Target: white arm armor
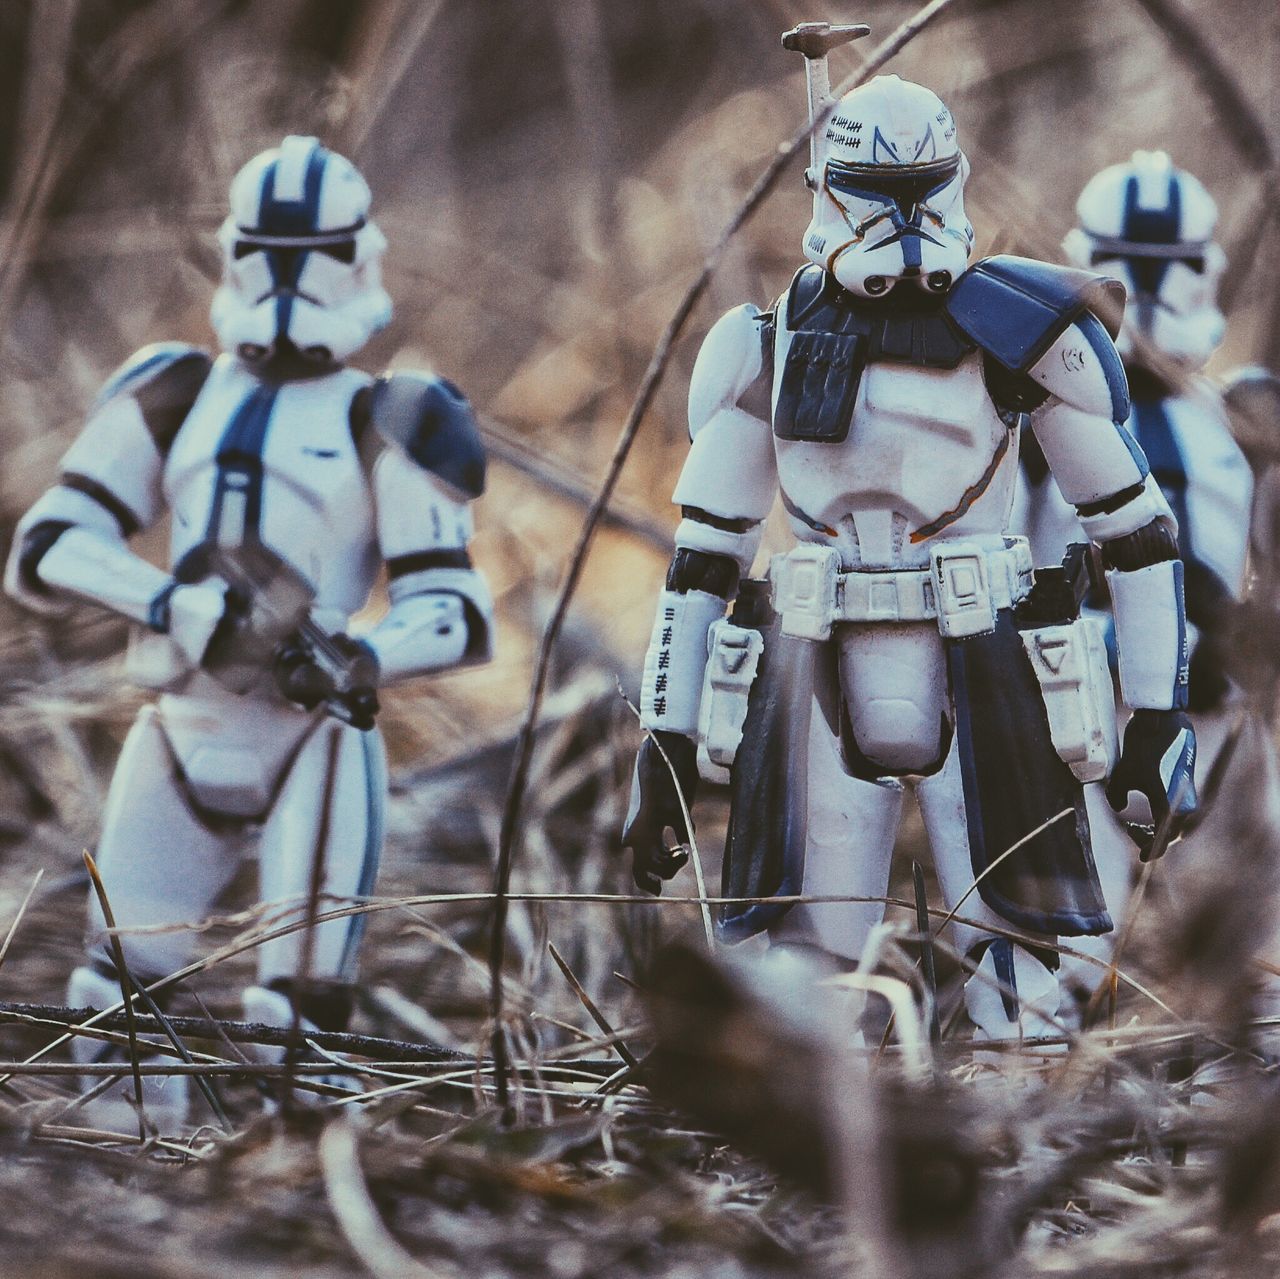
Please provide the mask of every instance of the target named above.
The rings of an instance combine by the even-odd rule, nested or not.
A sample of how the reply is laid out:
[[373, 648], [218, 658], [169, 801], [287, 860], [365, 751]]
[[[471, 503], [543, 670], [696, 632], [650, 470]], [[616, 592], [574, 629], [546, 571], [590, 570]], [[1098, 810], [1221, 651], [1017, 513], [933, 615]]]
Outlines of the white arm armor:
[[1123, 703], [1131, 708], [1167, 709], [1186, 707], [1189, 650], [1184, 613], [1182, 563], [1178, 560], [1165, 560], [1131, 571], [1108, 570], [1106, 576], [1111, 595], [1117, 646], [1118, 669]]
[[750, 571], [777, 488], [776, 467], [769, 416], [771, 370], [764, 360], [759, 310], [744, 305], [725, 314], [710, 331], [701, 348], [690, 383], [689, 420], [692, 445], [672, 498], [686, 516], [677, 528], [675, 557], [659, 605], [642, 677], [640, 710], [643, 727], [695, 737], [710, 626], [724, 614], [726, 602], [736, 591], [738, 578]]
[[467, 548], [472, 532], [471, 511], [461, 496], [392, 444], [379, 456], [373, 471], [379, 545], [388, 566], [391, 608], [377, 624], [360, 636], [373, 650], [379, 661], [382, 684], [461, 664], [488, 660], [492, 653], [493, 603], [484, 579], [471, 566]]
[[70, 602], [57, 596], [62, 593], [94, 602], [136, 621], [146, 622], [155, 597], [170, 583], [169, 575], [128, 550], [125, 540], [154, 521], [161, 508], [160, 484], [163, 461], [134, 392], [127, 386], [99, 403], [79, 438], [61, 460], [61, 482], [44, 494], [20, 521], [5, 571], [5, 589], [14, 599], [38, 612], [57, 614]]
[[1123, 424], [1129, 413], [1128, 393], [1118, 356], [1100, 324], [1070, 326], [1031, 370], [1029, 375], [1050, 393], [1050, 400], [1032, 416], [1035, 433], [1063, 496], [1075, 506], [1087, 536], [1104, 547], [1104, 560], [1114, 551], [1125, 567], [1108, 567], [1107, 578], [1112, 593], [1122, 697], [1130, 708], [1170, 709], [1185, 704], [1187, 649], [1181, 563], [1176, 560], [1176, 522], [1137, 444]]

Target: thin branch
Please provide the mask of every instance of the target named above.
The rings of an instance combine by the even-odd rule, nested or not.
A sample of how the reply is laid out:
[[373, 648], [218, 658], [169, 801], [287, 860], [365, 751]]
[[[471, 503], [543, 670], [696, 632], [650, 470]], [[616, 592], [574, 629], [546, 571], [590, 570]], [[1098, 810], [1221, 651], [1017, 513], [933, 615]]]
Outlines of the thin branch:
[[630, 1066], [638, 1066], [638, 1060], [626, 1045], [619, 1039], [615, 1030], [601, 1012], [552, 942], [548, 944], [548, 949], [552, 958], [590, 1016], [600, 1030], [613, 1041], [613, 1046], [623, 1060]]
[[1250, 96], [1227, 61], [1222, 57], [1217, 44], [1203, 31], [1194, 17], [1179, 0], [1136, 0], [1167, 38], [1173, 55], [1181, 60], [1216, 108], [1220, 124], [1249, 165], [1261, 174], [1267, 185], [1273, 205], [1280, 197], [1280, 163], [1271, 139], [1270, 128], [1256, 107], [1257, 95]]
[[[193, 1056], [165, 1014], [145, 987], [137, 987], [139, 996], [157, 1022], [181, 1060], [187, 1064], [193, 1064]], [[232, 1132], [233, 1128], [212, 1082], [197, 1075], [196, 1083], [223, 1130], [228, 1133]]]
[[0, 967], [4, 963], [13, 940], [34, 894], [44, 876], [44, 868], [40, 868], [37, 872], [29, 889], [19, 909], [0, 949]]
[[[329, 1049], [346, 1053], [357, 1053], [379, 1060], [419, 1060], [431, 1064], [472, 1061], [473, 1054], [447, 1049], [434, 1044], [343, 1032], [308, 1030], [306, 1037]], [[0, 1006], [0, 1022], [22, 1023], [37, 1020], [92, 1035], [121, 1028], [127, 1023], [123, 1011], [104, 1014], [93, 1008], [72, 1008], [68, 1006], [2, 1002]], [[250, 1044], [273, 1047], [288, 1047], [291, 1032], [287, 1027], [203, 1017], [170, 1016], [165, 1018], [177, 1033], [200, 1039], [221, 1040], [228, 1044]], [[162, 1029], [155, 1016], [136, 1014], [136, 1028], [143, 1033], [156, 1033]], [[81, 1024], [89, 1017], [94, 1017], [94, 1027], [86, 1027]]]
[[[480, 431], [489, 455], [534, 480], [553, 493], [582, 508], [590, 508], [595, 494], [591, 484], [567, 464], [546, 452], [538, 451], [517, 437], [513, 431], [487, 416], [479, 418]], [[602, 522], [635, 537], [664, 553], [670, 553], [674, 539], [667, 526], [628, 505], [616, 505], [602, 512]]]
[[1218, 123], [1248, 165], [1261, 179], [1264, 194], [1257, 204], [1256, 216], [1249, 220], [1250, 233], [1241, 247], [1240, 260], [1232, 264], [1223, 280], [1222, 293], [1224, 303], [1235, 297], [1280, 209], [1280, 165], [1268, 123], [1257, 109], [1257, 94], [1249, 94], [1231, 66], [1221, 54], [1219, 48], [1180, 0], [1136, 0], [1151, 20], [1167, 38], [1172, 54], [1184, 64], [1215, 109]]
[[395, 1240], [383, 1221], [371, 1194], [359, 1160], [359, 1133], [353, 1122], [341, 1114], [326, 1127], [321, 1137], [319, 1149], [321, 1168], [331, 1211], [349, 1246], [366, 1269], [377, 1279], [439, 1279], [440, 1272], [422, 1265]]
[[[132, 983], [124, 958], [122, 946], [118, 936], [112, 931], [109, 935], [109, 942], [113, 955], [124, 1004], [129, 1045], [129, 1054], [132, 1073], [139, 1131], [139, 1143], [146, 1143], [146, 1129], [142, 1079], [138, 1052], [137, 1029], [133, 1003]], [[86, 848], [83, 853], [83, 859], [109, 931], [115, 929], [115, 921], [105, 887], [93, 858]]]

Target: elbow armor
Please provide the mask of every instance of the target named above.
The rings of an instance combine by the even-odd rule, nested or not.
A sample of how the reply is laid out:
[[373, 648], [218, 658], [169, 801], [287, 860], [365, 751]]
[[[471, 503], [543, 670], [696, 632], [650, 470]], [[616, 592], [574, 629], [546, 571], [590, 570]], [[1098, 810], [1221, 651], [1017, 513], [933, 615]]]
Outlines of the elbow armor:
[[673, 557], [666, 579], [666, 590], [684, 596], [693, 590], [726, 600], [736, 593], [740, 575], [738, 563], [728, 556], [710, 553], [678, 546]]
[[1101, 545], [1103, 564], [1109, 570], [1131, 572], [1163, 562], [1177, 560], [1179, 553], [1176, 536], [1166, 521], [1157, 518], [1131, 533], [1104, 541]]

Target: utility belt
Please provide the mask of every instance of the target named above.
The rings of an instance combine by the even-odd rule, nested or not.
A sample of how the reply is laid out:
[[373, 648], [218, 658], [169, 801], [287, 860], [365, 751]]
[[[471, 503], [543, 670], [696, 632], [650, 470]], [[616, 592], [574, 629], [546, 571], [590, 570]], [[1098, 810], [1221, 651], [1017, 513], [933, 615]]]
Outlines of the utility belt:
[[[1062, 568], [1033, 570], [1026, 539], [1009, 537], [1004, 548], [984, 549], [962, 543], [935, 549], [928, 569], [841, 573], [837, 553], [828, 547], [804, 546], [773, 558], [769, 586], [781, 633], [799, 639], [826, 640], [836, 622], [894, 622], [935, 620], [943, 637], [958, 639], [992, 634], [999, 610], [1012, 610], [1022, 649], [1036, 677], [1055, 750], [1080, 783], [1108, 777], [1117, 755], [1114, 695], [1101, 628], [1093, 619], [1077, 615], [1087, 583], [1085, 547], [1072, 547]], [[718, 621], [711, 627], [698, 724], [699, 772], [707, 781], [727, 783], [743, 733], [752, 691], [765, 651], [762, 621], [734, 618]], [[743, 583], [762, 598], [766, 583]]]
[[836, 548], [805, 544], [771, 560], [772, 603], [781, 620], [781, 632], [792, 637], [820, 641], [830, 638], [834, 624], [935, 621], [944, 638], [963, 638], [993, 631], [999, 610], [1012, 608], [1031, 592], [1033, 559], [1026, 538], [1007, 537], [1003, 548], [986, 549], [970, 543], [942, 544], [933, 550], [928, 568], [842, 572]]

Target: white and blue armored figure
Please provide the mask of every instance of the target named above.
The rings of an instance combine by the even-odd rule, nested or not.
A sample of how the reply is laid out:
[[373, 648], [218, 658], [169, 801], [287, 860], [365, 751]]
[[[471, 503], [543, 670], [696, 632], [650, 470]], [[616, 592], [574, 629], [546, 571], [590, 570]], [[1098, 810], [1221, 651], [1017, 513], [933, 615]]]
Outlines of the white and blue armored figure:
[[[1177, 521], [1178, 548], [1183, 565], [1189, 651], [1188, 707], [1200, 746], [1194, 772], [1202, 789], [1221, 761], [1219, 797], [1179, 848], [1179, 870], [1192, 875], [1199, 860], [1207, 866], [1230, 829], [1280, 830], [1280, 793], [1275, 756], [1264, 729], [1249, 718], [1233, 734], [1244, 696], [1228, 675], [1245, 592], [1255, 471], [1233, 438], [1222, 396], [1200, 372], [1223, 338], [1224, 320], [1217, 301], [1217, 286], [1225, 265], [1224, 253], [1214, 239], [1218, 208], [1197, 178], [1173, 165], [1166, 153], [1137, 151], [1128, 162], [1106, 168], [1087, 183], [1076, 205], [1077, 224], [1063, 243], [1072, 262], [1104, 270], [1125, 281], [1130, 299], [1117, 344], [1124, 362], [1132, 401], [1126, 428], [1138, 442]], [[1028, 534], [1037, 563], [1057, 561], [1070, 543], [1085, 540], [1081, 522], [1040, 450], [1024, 448], [1013, 523]], [[1090, 787], [1095, 857], [1113, 915], [1122, 918], [1128, 901], [1133, 849], [1120, 823]], [[1105, 591], [1093, 592], [1086, 608], [1103, 629], [1114, 661], [1118, 617], [1108, 612]], [[1098, 984], [1098, 969], [1070, 965], [1081, 986]], [[1111, 938], [1101, 938], [1082, 947], [1100, 958], [1109, 954]], [[1146, 818], [1139, 801], [1127, 815], [1139, 821]]]
[[[486, 584], [469, 562], [470, 504], [483, 490], [486, 462], [470, 406], [455, 386], [436, 376], [408, 373], [372, 377], [344, 363], [391, 317], [391, 303], [379, 280], [385, 239], [369, 216], [370, 192], [356, 168], [311, 137], [292, 136], [250, 161], [235, 177], [220, 236], [225, 272], [211, 309], [221, 355], [177, 343], [148, 347], [129, 360], [101, 391], [81, 435], [62, 459], [59, 478], [22, 519], [8, 560], [5, 589], [38, 612], [57, 615], [79, 600], [103, 606], [138, 624], [128, 663], [135, 680], [162, 693], [142, 711], [128, 736], [111, 785], [97, 859], [134, 979], [151, 981], [188, 963], [195, 933], [155, 926], [197, 924], [230, 881], [244, 852], [257, 848], [262, 900], [282, 904], [275, 921], [297, 919], [317, 891], [322, 904], [372, 891], [381, 849], [386, 782], [383, 746], [374, 724], [378, 687], [409, 677], [488, 659], [493, 612]], [[306, 1023], [340, 1029], [350, 1008], [362, 923], [357, 919], [333, 921], [268, 942], [258, 949], [258, 982], [243, 995], [247, 1019], [289, 1025], [297, 1007]], [[90, 902], [90, 956], [70, 980], [71, 1005], [106, 1007], [120, 998], [99, 908]], [[172, 519], [168, 568], [155, 567], [129, 548], [130, 538], [167, 515]], [[352, 628], [385, 564], [391, 606], [375, 625]]]
[[[1195, 809], [1180, 560], [1169, 506], [1125, 424], [1131, 405], [1111, 332], [1124, 303], [1120, 283], [1091, 273], [1008, 256], [967, 264], [974, 236], [962, 202], [968, 167], [950, 110], [927, 88], [883, 75], [841, 98], [817, 139], [809, 175], [814, 214], [802, 241], [807, 262], [770, 310], [740, 305], [713, 325], [694, 367], [688, 400], [692, 445], [673, 496], [683, 515], [644, 670], [641, 695], [644, 729], [626, 829], [637, 884], [653, 893], [684, 864], [684, 824], [666, 753], [687, 802], [700, 776], [732, 787], [724, 887], [727, 897], [884, 897], [906, 787], [918, 796], [944, 901], [966, 922], [944, 937], [970, 957], [965, 1005], [980, 1037], [1046, 1032], [1059, 1008], [1055, 940], [1112, 928], [1092, 859], [1082, 784], [1110, 775], [1117, 790], [1139, 790], [1171, 831]], [[1026, 540], [1008, 534], [1021, 436], [1028, 425], [1103, 564], [1115, 607], [1121, 680], [1134, 714], [1119, 753], [1105, 653], [1097, 629], [1078, 618], [1082, 562], [1034, 573]], [[725, 909], [719, 927], [729, 941], [767, 930], [775, 943], [812, 945], [841, 960], [856, 961], [884, 906], [869, 902], [759, 903]], [[799, 545], [771, 560], [767, 583], [746, 581], [776, 497]], [[830, 29], [806, 26], [789, 38], [809, 59], [812, 109], [822, 110]], [[1044, 943], [1012, 944], [999, 930], [1028, 933]]]

